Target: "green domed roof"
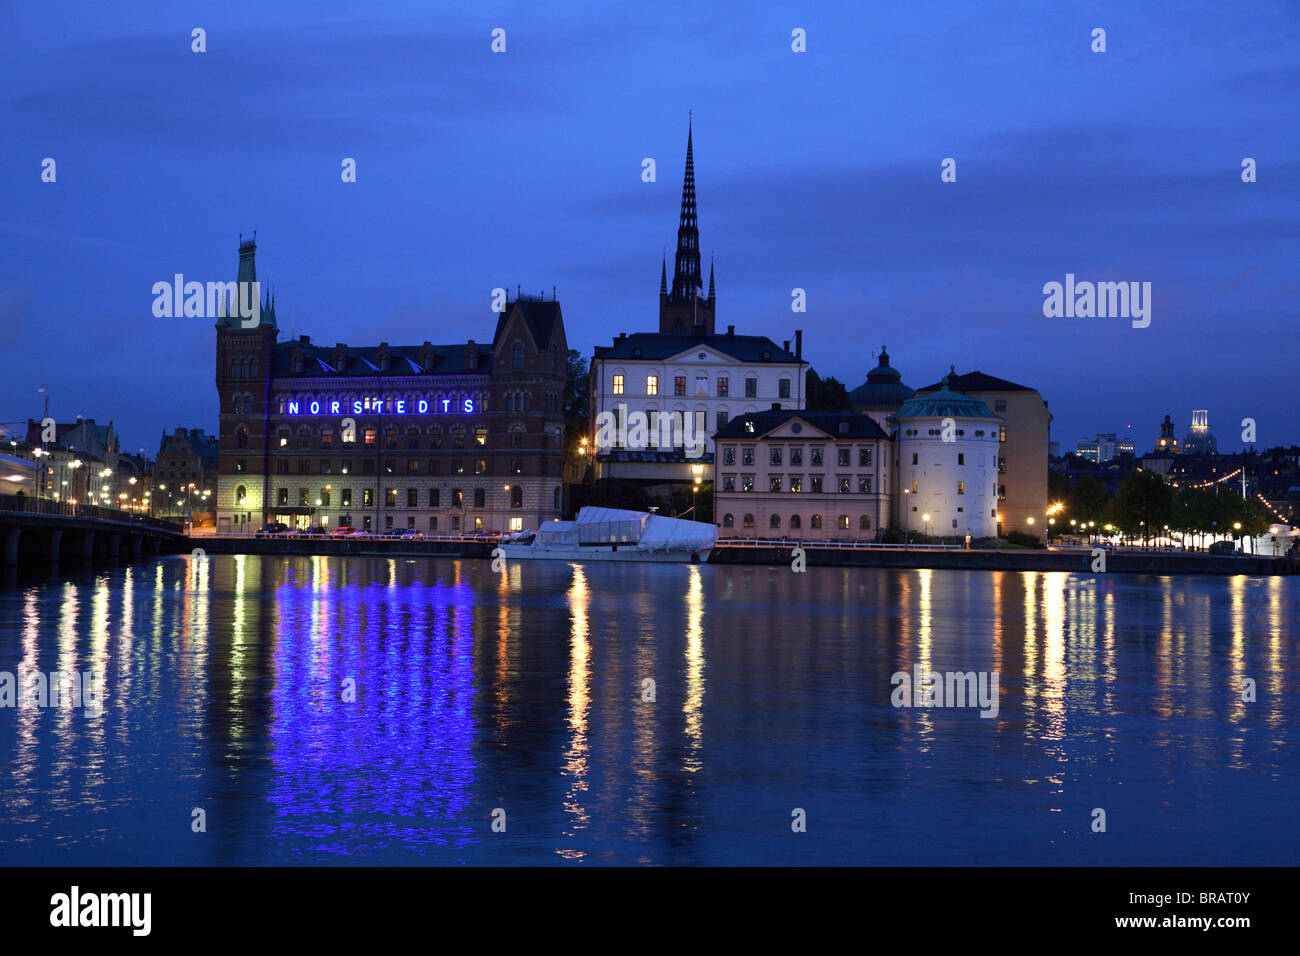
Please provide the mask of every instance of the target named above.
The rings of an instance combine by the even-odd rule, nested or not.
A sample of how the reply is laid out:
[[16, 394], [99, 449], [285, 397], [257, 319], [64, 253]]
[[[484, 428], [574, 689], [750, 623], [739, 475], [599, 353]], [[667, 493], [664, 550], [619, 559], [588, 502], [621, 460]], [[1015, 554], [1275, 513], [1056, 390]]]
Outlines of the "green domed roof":
[[891, 418], [897, 419], [910, 418], [979, 418], [998, 420], [983, 400], [951, 391], [950, 381], [955, 375], [955, 367], [949, 375], [945, 376], [938, 391], [913, 397], [904, 403]]
[[889, 356], [882, 345], [878, 365], [868, 373], [866, 383], [848, 393], [853, 407], [886, 408], [896, 408], [913, 397], [914, 391], [901, 382], [901, 373], [889, 365]]

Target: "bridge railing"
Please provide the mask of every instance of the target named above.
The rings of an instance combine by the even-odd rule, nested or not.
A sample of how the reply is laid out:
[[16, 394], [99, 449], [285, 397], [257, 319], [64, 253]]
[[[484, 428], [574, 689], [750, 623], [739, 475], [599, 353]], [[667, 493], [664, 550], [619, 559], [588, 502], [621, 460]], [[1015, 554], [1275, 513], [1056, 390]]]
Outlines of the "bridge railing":
[[963, 544], [942, 544], [894, 543], [851, 541], [802, 541], [787, 539], [726, 538], [719, 537], [715, 547], [782, 548], [800, 547], [805, 548], [844, 550], [886, 550], [893, 551], [916, 550], [963, 550]]
[[183, 526], [170, 521], [120, 509], [17, 495], [0, 495], [0, 512], [55, 515], [97, 519], [136, 524], [173, 533], [183, 533]]

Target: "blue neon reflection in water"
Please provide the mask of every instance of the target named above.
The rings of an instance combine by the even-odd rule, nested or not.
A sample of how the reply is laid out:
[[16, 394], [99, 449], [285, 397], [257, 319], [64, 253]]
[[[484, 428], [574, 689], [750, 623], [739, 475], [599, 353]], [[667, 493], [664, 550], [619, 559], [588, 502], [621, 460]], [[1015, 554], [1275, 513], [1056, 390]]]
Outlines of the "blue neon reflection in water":
[[[858, 569], [587, 564], [515, 561], [496, 573], [485, 560], [182, 556], [108, 570], [0, 582], [0, 670], [94, 670], [106, 676], [104, 715], [0, 707], [0, 864], [522, 863], [1287, 864], [1298, 857], [1295, 731], [1300, 580], [1279, 578], [1184, 578]], [[999, 673], [999, 712], [985, 720], [974, 710], [892, 708], [890, 675], [916, 669]], [[1092, 808], [1107, 810], [1108, 833], [1091, 833]], [[792, 809], [807, 811], [807, 833], [790, 832]], [[191, 831], [194, 809], [206, 813], [207, 833]], [[497, 808], [507, 814], [504, 834], [490, 829]], [[1255, 681], [1257, 700], [1242, 701], [1244, 680]]]

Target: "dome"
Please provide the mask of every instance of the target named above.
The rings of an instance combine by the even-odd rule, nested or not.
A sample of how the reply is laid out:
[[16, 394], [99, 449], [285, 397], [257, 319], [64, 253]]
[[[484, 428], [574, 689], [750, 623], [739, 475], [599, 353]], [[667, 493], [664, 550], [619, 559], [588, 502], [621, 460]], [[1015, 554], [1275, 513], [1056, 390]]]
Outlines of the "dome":
[[849, 392], [850, 401], [855, 408], [897, 408], [913, 397], [915, 391], [902, 383], [900, 372], [890, 366], [888, 352], [882, 347], [878, 365], [867, 374], [866, 383]]
[[951, 391], [950, 380], [955, 374], [954, 370], [942, 380], [940, 389], [935, 392], [913, 397], [906, 401], [891, 418], [897, 419], [910, 418], [979, 418], [996, 420], [997, 418], [982, 400]]

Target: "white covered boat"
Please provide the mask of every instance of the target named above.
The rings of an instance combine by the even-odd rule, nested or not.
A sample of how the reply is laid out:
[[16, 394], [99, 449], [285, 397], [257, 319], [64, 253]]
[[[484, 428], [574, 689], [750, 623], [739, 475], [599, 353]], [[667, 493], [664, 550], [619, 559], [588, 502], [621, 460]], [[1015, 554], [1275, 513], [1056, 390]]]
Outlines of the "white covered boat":
[[541, 559], [597, 561], [705, 562], [716, 542], [717, 527], [712, 524], [668, 517], [645, 512], [599, 507], [584, 507], [579, 512], [575, 521], [547, 521], [536, 532], [526, 531], [503, 539], [500, 544], [507, 559]]

